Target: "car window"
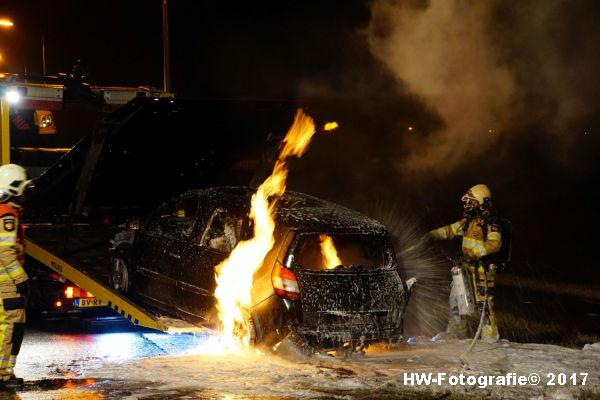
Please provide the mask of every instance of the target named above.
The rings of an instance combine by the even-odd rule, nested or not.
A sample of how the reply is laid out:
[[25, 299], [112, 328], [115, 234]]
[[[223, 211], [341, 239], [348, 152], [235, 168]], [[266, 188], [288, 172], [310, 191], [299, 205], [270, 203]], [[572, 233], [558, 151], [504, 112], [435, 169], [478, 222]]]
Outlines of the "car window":
[[154, 218], [149, 229], [151, 234], [184, 240], [189, 239], [192, 235], [200, 208], [200, 202], [198, 198], [194, 196], [185, 196], [176, 199], [166, 204], [159, 209]]
[[239, 216], [229, 213], [222, 209], [218, 208], [213, 213], [209, 219], [206, 227], [199, 240], [200, 244], [224, 253], [230, 253], [237, 244], [240, 239], [242, 230], [243, 218]]
[[390, 266], [392, 261], [391, 249], [383, 236], [363, 234], [302, 234], [297, 237], [295, 244], [291, 246], [288, 257], [292, 258], [294, 265], [307, 269], [316, 270], [331, 270], [353, 266], [360, 266], [365, 269], [370, 270]]

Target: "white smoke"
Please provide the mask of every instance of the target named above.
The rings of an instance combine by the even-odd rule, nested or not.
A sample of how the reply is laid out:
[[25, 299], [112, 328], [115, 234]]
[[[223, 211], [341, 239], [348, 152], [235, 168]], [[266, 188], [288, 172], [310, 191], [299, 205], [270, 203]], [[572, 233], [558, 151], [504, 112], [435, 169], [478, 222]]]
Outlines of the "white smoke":
[[[570, 123], [592, 112], [590, 105], [597, 104], [597, 78], [592, 71], [600, 65], [597, 55], [598, 32], [574, 37], [577, 41], [570, 45], [566, 30], [576, 27], [578, 17], [586, 8], [576, 9], [563, 0], [552, 0], [521, 2], [449, 0], [411, 1], [374, 0], [371, 8], [372, 18], [364, 33], [373, 54], [391, 71], [400, 85], [419, 97], [443, 119], [444, 127], [435, 132], [428, 132], [402, 163], [402, 168], [411, 172], [436, 170], [447, 174], [463, 162], [491, 151], [501, 137], [508, 135], [529, 123], [542, 124], [547, 132], [564, 133]], [[564, 46], [574, 46], [572, 57], [565, 56], [569, 49]], [[590, 76], [594, 77], [596, 86], [590, 84]]]

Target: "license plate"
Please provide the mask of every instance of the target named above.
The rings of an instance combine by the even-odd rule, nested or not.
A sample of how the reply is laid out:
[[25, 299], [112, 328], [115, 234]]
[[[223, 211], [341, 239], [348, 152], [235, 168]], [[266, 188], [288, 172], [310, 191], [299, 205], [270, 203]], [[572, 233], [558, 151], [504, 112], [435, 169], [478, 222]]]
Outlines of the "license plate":
[[96, 298], [78, 298], [74, 300], [74, 306], [80, 308], [98, 307], [107, 305], [100, 299]]

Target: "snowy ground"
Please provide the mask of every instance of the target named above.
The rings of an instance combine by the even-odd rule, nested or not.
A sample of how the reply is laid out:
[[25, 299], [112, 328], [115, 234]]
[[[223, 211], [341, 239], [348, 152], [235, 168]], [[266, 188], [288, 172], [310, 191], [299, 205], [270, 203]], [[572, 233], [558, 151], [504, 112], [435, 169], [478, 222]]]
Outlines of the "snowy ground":
[[[579, 350], [546, 345], [501, 342], [493, 345], [480, 343], [473, 349], [466, 369], [459, 359], [468, 345], [468, 341], [428, 342], [395, 348], [371, 347], [365, 356], [345, 359], [325, 355], [294, 361], [270, 355], [217, 355], [197, 354], [206, 351], [205, 336], [171, 335], [148, 333], [127, 333], [88, 335], [60, 335], [34, 331], [28, 333], [16, 371], [27, 380], [27, 390], [19, 394], [21, 399], [114, 398], [157, 399], [174, 398], [268, 399], [357, 398], [461, 398], [465, 397], [512, 398], [586, 398], [600, 396], [600, 349]], [[447, 380], [451, 374], [458, 375], [462, 372], [465, 376], [504, 375], [512, 372], [527, 377], [534, 373], [540, 374], [540, 385], [480, 388], [449, 385]], [[446, 373], [446, 382], [440, 385], [405, 385], [404, 374], [413, 372]], [[561, 387], [558, 376], [562, 372], [568, 377], [566, 384]], [[557, 375], [554, 386], [546, 386], [552, 373]], [[588, 374], [586, 384], [582, 387], [583, 372]], [[578, 385], [571, 382], [575, 372]]]

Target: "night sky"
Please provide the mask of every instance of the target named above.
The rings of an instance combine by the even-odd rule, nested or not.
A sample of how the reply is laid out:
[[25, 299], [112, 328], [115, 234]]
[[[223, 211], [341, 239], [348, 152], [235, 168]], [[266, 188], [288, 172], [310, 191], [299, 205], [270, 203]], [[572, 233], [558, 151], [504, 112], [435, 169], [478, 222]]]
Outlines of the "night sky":
[[[469, 186], [482, 182], [490, 184], [499, 209], [515, 223], [515, 257], [512, 272], [551, 279], [599, 284], [600, 206], [600, 116], [600, 2], [547, 0], [507, 3], [500, 1], [273, 1], [255, 2], [170, 0], [172, 79], [175, 94], [187, 97], [280, 100], [318, 99], [327, 101], [341, 127], [336, 136], [318, 138], [304, 160], [295, 163], [290, 176], [290, 187], [365, 211], [374, 203], [396, 208], [418, 220], [422, 232], [460, 217], [459, 198]], [[162, 86], [161, 1], [2, 1], [0, 14], [15, 20], [13, 31], [0, 31], [0, 50], [4, 58], [3, 71], [41, 73], [41, 37], [45, 35], [48, 73], [68, 72], [76, 59], [82, 59], [92, 83]], [[317, 117], [327, 119], [326, 108], [314, 107]]]
[[[364, 75], [376, 65], [358, 31], [369, 22], [369, 6], [365, 1], [326, 1], [312, 4], [301, 2], [215, 2], [173, 1], [170, 7], [172, 75], [174, 89], [179, 95], [211, 97], [293, 98], [299, 94], [299, 84], [309, 81], [316, 85], [326, 83], [333, 88], [347, 91], [356, 86], [357, 79], [372, 83], [373, 78]], [[1, 39], [5, 70], [40, 74], [42, 70], [41, 41], [45, 35], [48, 74], [70, 71], [75, 59], [81, 59], [87, 67], [91, 80], [99, 83], [132, 85], [149, 84], [162, 87], [162, 17], [160, 0], [83, 2], [79, 1], [42, 2], [25, 0], [3, 2], [0, 12], [14, 20], [15, 28], [11, 31], [4, 31]]]

